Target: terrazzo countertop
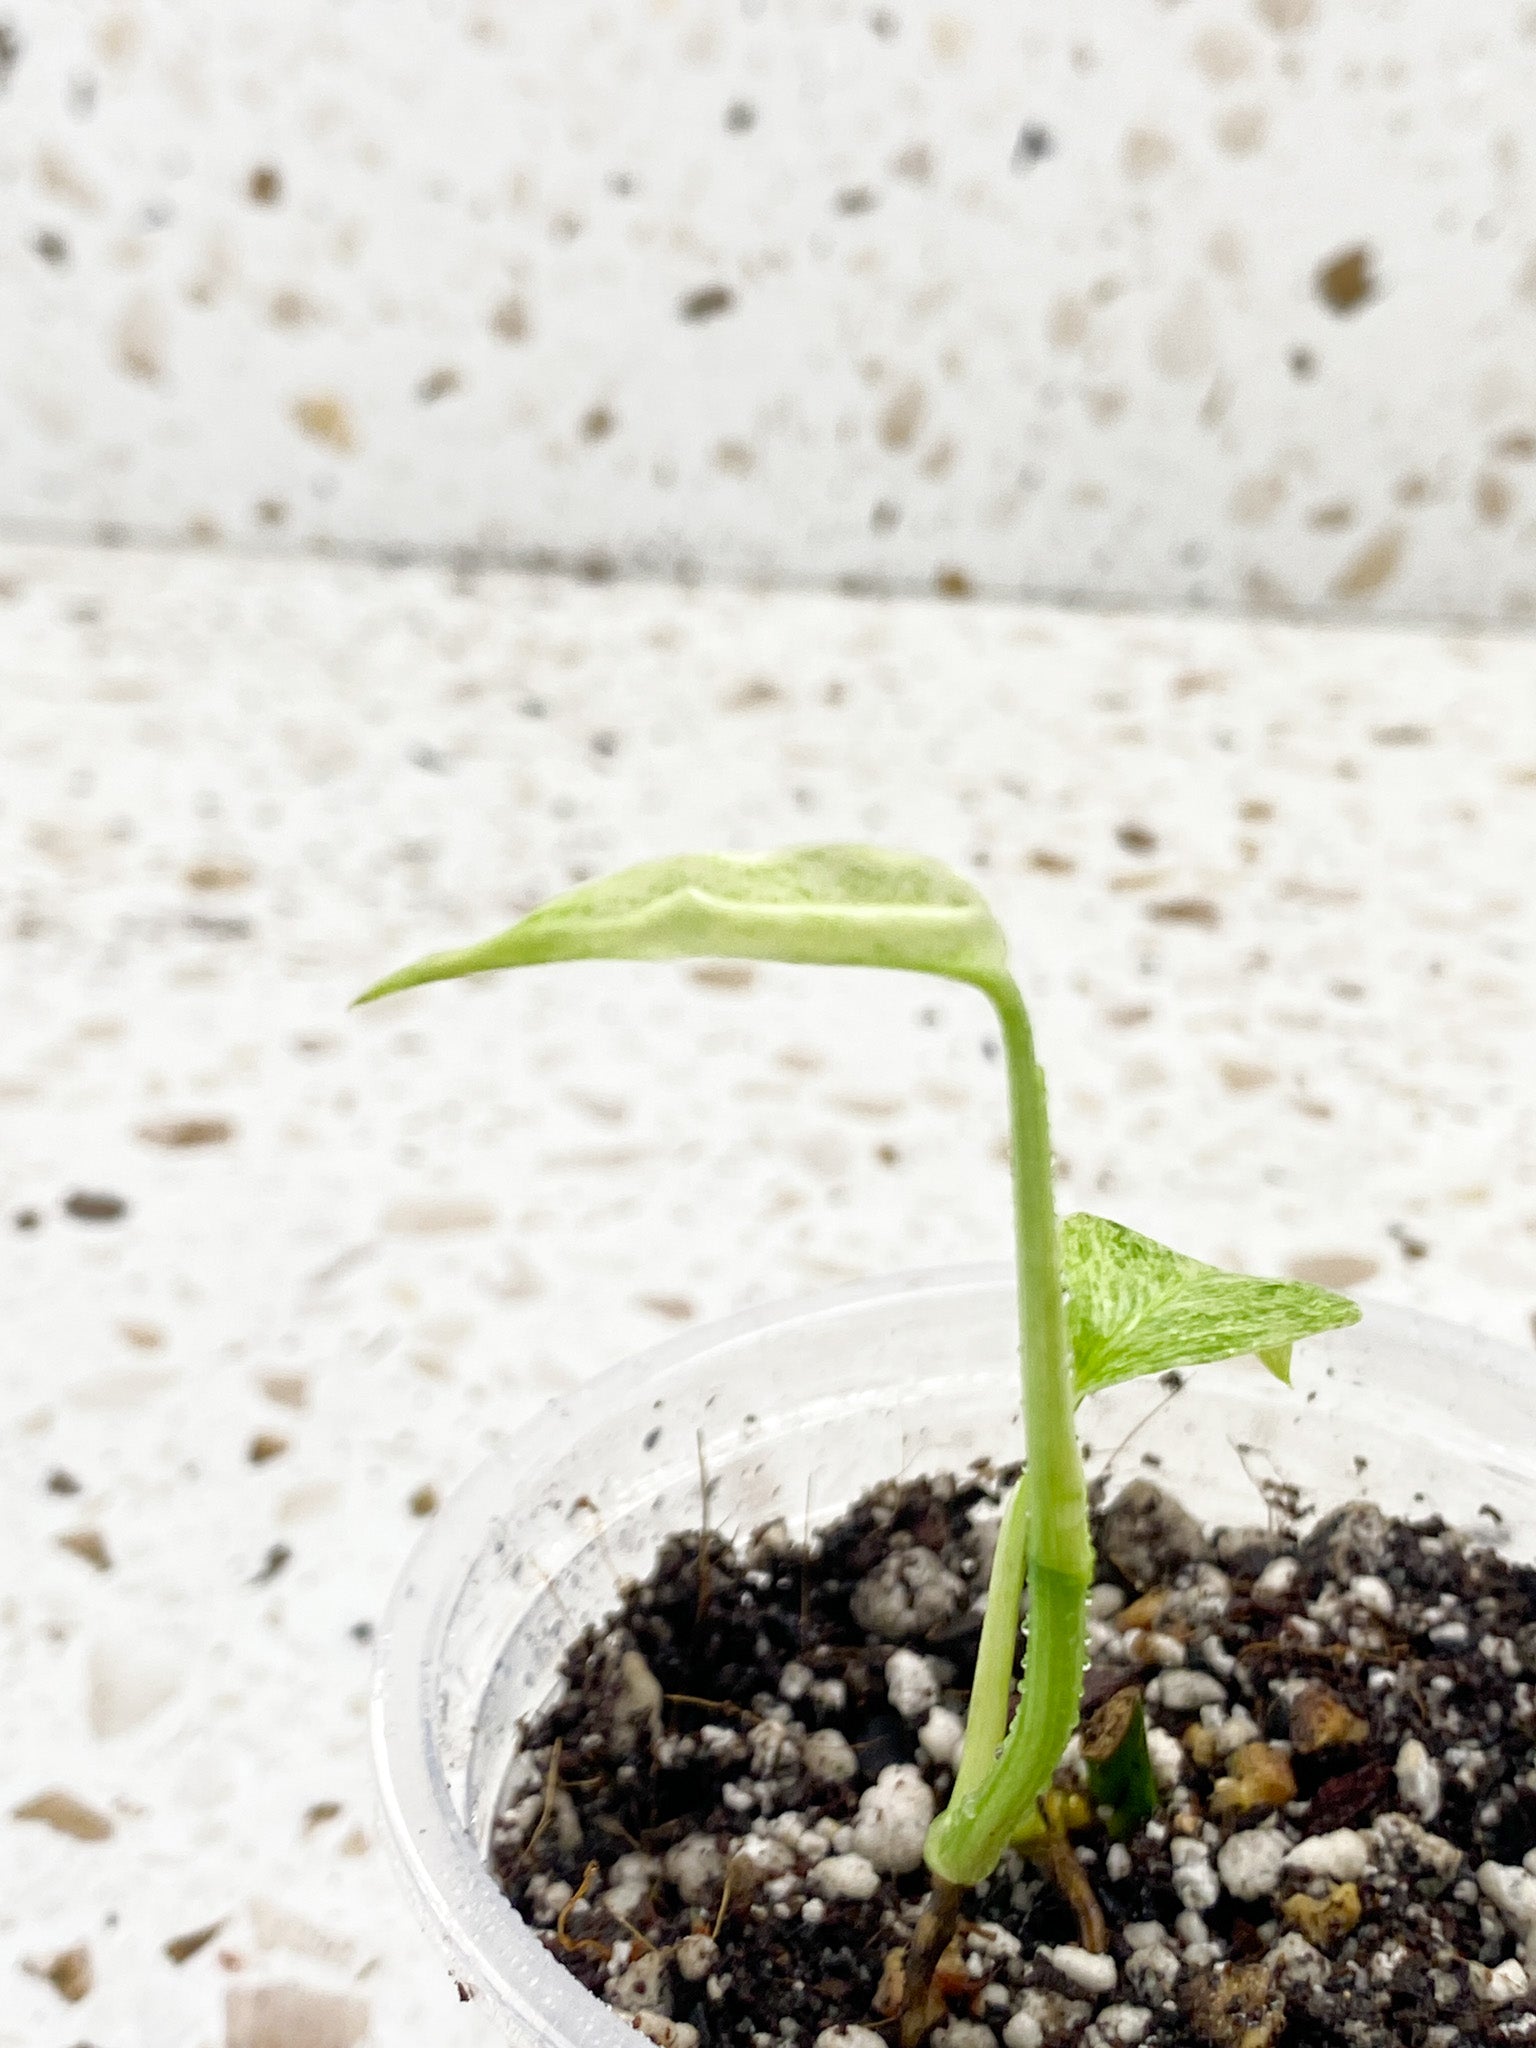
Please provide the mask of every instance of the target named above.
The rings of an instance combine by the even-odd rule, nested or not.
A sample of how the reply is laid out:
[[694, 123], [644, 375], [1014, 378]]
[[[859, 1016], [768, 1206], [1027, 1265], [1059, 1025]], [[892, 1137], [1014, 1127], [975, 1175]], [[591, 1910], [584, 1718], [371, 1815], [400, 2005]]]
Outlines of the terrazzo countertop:
[[917, 843], [985, 885], [1013, 936], [1053, 1085], [1063, 1193], [1216, 1260], [1361, 1284], [1528, 1344], [1536, 1292], [1536, 690], [1531, 642], [564, 582], [171, 555], [10, 550], [0, 555], [3, 1199], [5, 1584], [0, 1595], [0, 2042], [7, 2048], [408, 2048], [485, 2039], [396, 1897], [372, 1814], [364, 1735], [370, 1628], [425, 1514], [542, 1399], [686, 1322], [844, 1277], [1007, 1252], [1003, 1095], [981, 1003], [947, 986], [856, 972], [595, 967], [431, 989], [349, 1016], [359, 986], [421, 948], [487, 933], [574, 878], [668, 848], [855, 836]]
[[645, 0], [393, 0], [383, 9], [345, 0], [4, 0], [0, 10], [0, 531], [22, 538], [474, 552], [486, 560], [894, 588], [1529, 624], [1536, 616], [1536, 152], [1536, 14], [1529, 5], [1448, 6], [1446, 0], [1096, 0], [1091, 10], [950, 0]]

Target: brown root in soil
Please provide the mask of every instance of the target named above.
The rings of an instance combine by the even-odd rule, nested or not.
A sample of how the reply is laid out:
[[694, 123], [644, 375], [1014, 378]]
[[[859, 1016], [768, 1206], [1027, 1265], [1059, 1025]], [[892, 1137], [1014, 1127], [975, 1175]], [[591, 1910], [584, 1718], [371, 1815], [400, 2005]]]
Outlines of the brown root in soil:
[[934, 1984], [935, 1972], [957, 1930], [964, 1893], [961, 1887], [936, 1877], [924, 1906], [906, 1959], [898, 2031], [899, 2048], [919, 2048], [934, 2025], [943, 2018], [947, 2009]]
[[1084, 1869], [1072, 1847], [1070, 1839], [1059, 1823], [1050, 1823], [1044, 1843], [1036, 1853], [1039, 1860], [1069, 1905], [1077, 1922], [1080, 1946], [1091, 1954], [1100, 1955], [1109, 1951], [1108, 1932], [1101, 1906]]

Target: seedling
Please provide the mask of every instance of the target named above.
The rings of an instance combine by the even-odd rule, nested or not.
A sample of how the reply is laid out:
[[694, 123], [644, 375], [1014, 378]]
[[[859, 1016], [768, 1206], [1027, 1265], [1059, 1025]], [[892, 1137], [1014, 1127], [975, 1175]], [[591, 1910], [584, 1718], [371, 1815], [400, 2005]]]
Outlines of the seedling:
[[[1000, 1027], [1009, 1091], [1026, 1465], [1002, 1513], [961, 1761], [949, 1804], [932, 1825], [925, 1854], [937, 1891], [951, 1895], [988, 1877], [1010, 1844], [1038, 1833], [1040, 1805], [1078, 1721], [1085, 1654], [1085, 1613], [1093, 1566], [1086, 1488], [1074, 1412], [1087, 1394], [1148, 1374], [1254, 1353], [1283, 1381], [1296, 1340], [1358, 1320], [1354, 1303], [1309, 1285], [1229, 1275], [1092, 1214], [1056, 1221], [1045, 1090], [1026, 1008], [1008, 968], [1005, 937], [979, 893], [938, 861], [907, 853], [836, 844], [764, 855], [696, 854], [646, 863], [564, 893], [485, 944], [430, 956], [378, 982], [358, 1000], [493, 969], [584, 959], [655, 960], [705, 956], [906, 969], [974, 986], [992, 1003]], [[1009, 1717], [1025, 1588], [1030, 1619], [1016, 1711]], [[1142, 1772], [1121, 1788], [1125, 1800], [1144, 1798]]]

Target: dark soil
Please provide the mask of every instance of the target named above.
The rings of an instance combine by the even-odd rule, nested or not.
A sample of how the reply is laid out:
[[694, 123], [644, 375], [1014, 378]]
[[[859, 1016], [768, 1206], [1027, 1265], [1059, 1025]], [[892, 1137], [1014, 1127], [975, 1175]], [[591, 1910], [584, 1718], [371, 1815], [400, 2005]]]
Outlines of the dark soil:
[[[1141, 1685], [1164, 1805], [1123, 1845], [1092, 1817], [1072, 1841], [1108, 1933], [1106, 1956], [1086, 1952], [1080, 1918], [1038, 1863], [1013, 1853], [975, 1894], [940, 1974], [950, 2016], [935, 2032], [937, 2048], [1215, 2044], [1215, 2048], [1443, 2048], [1536, 2040], [1536, 1839], [1536, 1573], [1436, 1521], [1392, 1522], [1360, 1503], [1312, 1525], [1204, 1532], [1165, 1494], [1139, 1480], [1094, 1517], [1098, 1559], [1085, 1712], [1129, 1684]], [[893, 1992], [925, 1891], [920, 1830], [947, 1791], [974, 1661], [1001, 1478], [981, 1472], [882, 1488], [804, 1549], [775, 1524], [738, 1551], [720, 1538], [674, 1537], [607, 1626], [572, 1647], [564, 1698], [532, 1727], [494, 1841], [494, 1868], [507, 1895], [570, 1972], [666, 2048], [811, 2048], [827, 2029], [870, 2029], [822, 2048], [878, 2048], [895, 2040]], [[1070, 1756], [1057, 1783], [1081, 1784]]]

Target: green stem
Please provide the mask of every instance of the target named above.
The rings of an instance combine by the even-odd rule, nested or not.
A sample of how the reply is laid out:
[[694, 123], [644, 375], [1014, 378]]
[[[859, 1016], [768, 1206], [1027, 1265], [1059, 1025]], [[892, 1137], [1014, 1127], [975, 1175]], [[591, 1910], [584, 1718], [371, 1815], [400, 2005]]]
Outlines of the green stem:
[[1007, 1730], [1008, 1703], [1019, 1638], [1019, 1610], [1027, 1570], [1028, 1502], [1022, 1478], [1015, 1486], [1003, 1510], [989, 1580], [988, 1594], [971, 1693], [962, 1758], [952, 1793], [952, 1804], [963, 1805], [973, 1797], [998, 1759]]
[[[1024, 1002], [1010, 976], [1000, 973], [975, 981], [992, 1002], [1001, 1026], [1010, 1097], [1023, 1403], [1027, 1462], [1021, 1485], [1020, 1520], [1026, 1524], [1030, 1621], [1018, 1710], [996, 1761], [963, 1797], [957, 1792], [930, 1832], [926, 1858], [936, 1877], [967, 1886], [984, 1879], [1036, 1808], [1078, 1720], [1085, 1641], [1085, 1601], [1092, 1574], [1086, 1488], [1075, 1428], [1075, 1394], [1063, 1303], [1045, 1091]], [[990, 1697], [972, 1704], [983, 1731], [995, 1729], [1006, 1707], [1011, 1662], [992, 1656], [984, 1674]]]

